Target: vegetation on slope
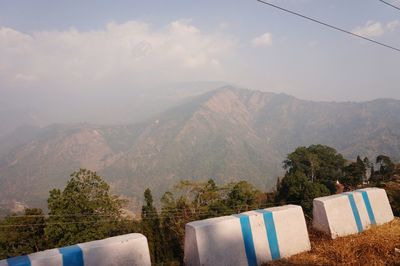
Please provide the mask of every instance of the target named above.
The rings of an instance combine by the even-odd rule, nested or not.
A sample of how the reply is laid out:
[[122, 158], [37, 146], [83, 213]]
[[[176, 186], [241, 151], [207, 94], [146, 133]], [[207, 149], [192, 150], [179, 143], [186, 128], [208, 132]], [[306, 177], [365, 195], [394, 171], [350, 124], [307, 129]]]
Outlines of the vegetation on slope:
[[[287, 204], [297, 204], [303, 206], [307, 219], [311, 219], [313, 198], [332, 194], [338, 190], [351, 190], [364, 186], [380, 186], [387, 190], [395, 215], [399, 215], [400, 203], [400, 182], [399, 178], [400, 168], [386, 156], [378, 156], [373, 165], [367, 158], [362, 159], [358, 157], [354, 162], [347, 161], [333, 148], [321, 145], [312, 145], [308, 147], [300, 147], [288, 155], [284, 163], [285, 175], [280, 178], [275, 191], [269, 192], [262, 192], [246, 181], [233, 182], [220, 185], [211, 179], [205, 182], [179, 181], [172, 190], [165, 192], [158, 205], [154, 200], [150, 188], [144, 191], [144, 201], [141, 212], [141, 219], [135, 219], [127, 214], [124, 209], [126, 202], [116, 195], [111, 194], [109, 185], [94, 172], [82, 169], [74, 173], [64, 189], [52, 189], [48, 201], [49, 215], [44, 215], [41, 209], [26, 209], [23, 215], [10, 215], [0, 222], [0, 259], [34, 252], [45, 249], [73, 244], [133, 232], [139, 232], [147, 236], [153, 263], [167, 265], [180, 265], [183, 259], [184, 231], [186, 223], [207, 218], [244, 212], [245, 211]], [[310, 230], [314, 239], [313, 250], [318, 250], [318, 245], [327, 245], [332, 242], [318, 244], [318, 237], [323, 240], [326, 238]], [[399, 244], [400, 238], [394, 238], [394, 245]], [[338, 179], [343, 184], [339, 187], [335, 186]], [[365, 246], [366, 250], [374, 247]], [[393, 237], [399, 236], [395, 231]]]
[[[145, 188], [150, 188], [156, 200], [160, 199], [164, 192], [181, 180], [206, 181], [211, 177], [217, 184], [246, 180], [263, 190], [273, 188], [275, 177], [283, 174], [280, 164], [287, 154], [298, 146], [322, 143], [335, 147], [347, 158], [355, 159], [357, 155], [374, 158], [381, 153], [391, 156], [396, 161], [400, 159], [400, 101], [382, 100], [363, 103], [336, 103], [303, 101], [287, 95], [225, 87], [194, 98], [189, 101], [140, 124], [124, 125], [58, 124], [39, 129], [25, 128], [18, 131], [8, 138], [0, 140], [0, 207], [13, 208], [16, 203], [33, 207], [45, 208], [49, 190], [55, 187], [61, 187], [67, 182], [69, 174], [79, 168], [93, 169], [106, 178], [115, 193], [142, 202]], [[140, 212], [140, 203], [133, 206]]]

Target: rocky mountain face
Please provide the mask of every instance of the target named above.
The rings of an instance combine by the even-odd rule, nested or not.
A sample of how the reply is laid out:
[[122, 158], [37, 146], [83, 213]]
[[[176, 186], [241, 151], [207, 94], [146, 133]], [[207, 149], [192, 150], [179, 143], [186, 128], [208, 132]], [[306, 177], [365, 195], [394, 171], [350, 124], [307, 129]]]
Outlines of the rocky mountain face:
[[400, 100], [378, 100], [361, 103], [351, 103], [315, 102], [300, 100], [287, 95], [225, 87], [204, 94], [140, 124], [115, 126], [103, 126], [87, 124], [55, 125], [43, 128], [22, 128], [0, 142], [0, 205], [14, 207], [15, 203], [43, 207], [49, 190], [55, 187], [64, 187], [71, 173], [79, 168], [95, 169], [108, 180], [114, 192], [139, 201], [145, 188], [150, 187], [158, 197], [180, 179], [202, 180], [212, 178], [219, 182], [226, 182], [246, 179], [261, 189], [273, 188], [275, 179], [282, 171], [281, 164], [287, 154], [298, 146], [321, 143], [334, 147], [350, 159], [354, 159], [357, 155], [373, 157], [379, 154], [387, 154], [396, 160], [400, 159]]

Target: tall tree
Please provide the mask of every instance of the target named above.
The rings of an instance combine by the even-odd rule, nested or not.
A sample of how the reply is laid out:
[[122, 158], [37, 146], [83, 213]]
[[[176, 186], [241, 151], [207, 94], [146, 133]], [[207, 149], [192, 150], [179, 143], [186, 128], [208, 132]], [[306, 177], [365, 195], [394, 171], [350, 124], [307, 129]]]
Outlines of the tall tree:
[[175, 199], [174, 195], [170, 192], [166, 192], [161, 199], [162, 209], [161, 216], [162, 214], [162, 229], [165, 242], [164, 245], [166, 252], [165, 251], [166, 261], [176, 261], [179, 265], [183, 264], [184, 237], [185, 231], [185, 224], [192, 221], [200, 219], [200, 213], [194, 210], [194, 201], [189, 201], [187, 196], [182, 195]]
[[314, 198], [324, 196], [330, 195], [329, 189], [324, 185], [317, 182], [312, 182], [308, 179], [304, 173], [300, 171], [297, 171], [293, 173], [287, 173], [280, 183], [277, 190], [276, 201], [280, 204], [298, 204], [302, 206], [305, 212], [308, 216], [312, 216], [312, 202]]
[[338, 180], [342, 173], [342, 171], [346, 161], [341, 154], [340, 154], [333, 148], [323, 145], [312, 145], [308, 147], [299, 147], [293, 152], [289, 154], [284, 162], [284, 169], [290, 174], [299, 171], [303, 173], [311, 182], [327, 180], [334, 181]]
[[346, 190], [351, 190], [362, 184], [362, 181], [365, 180], [366, 170], [364, 163], [357, 156], [357, 160], [358, 161], [349, 163], [348, 165], [344, 167], [343, 176], [339, 179], [341, 183], [345, 186]]
[[162, 246], [163, 238], [160, 225], [160, 221], [158, 213], [153, 203], [153, 199], [151, 191], [148, 187], [144, 193], [144, 203], [142, 207], [141, 217], [142, 219], [142, 233], [146, 236], [148, 240], [151, 258], [153, 263], [159, 263], [163, 261], [163, 248]]
[[376, 164], [380, 165], [379, 166], [379, 168], [378, 172], [380, 176], [383, 180], [388, 180], [394, 174], [395, 170], [395, 164], [394, 164], [389, 156], [382, 155], [378, 155], [376, 159]]
[[336, 192], [335, 182], [342, 177], [346, 161], [341, 154], [331, 147], [323, 145], [312, 145], [308, 147], [299, 147], [293, 152], [287, 155], [287, 159], [283, 162], [283, 166], [286, 171], [285, 175], [280, 181], [277, 187], [277, 201], [281, 203], [294, 203], [301, 204], [307, 214], [311, 215], [312, 205], [312, 199], [316, 197], [329, 195]]
[[48, 222], [45, 231], [46, 235], [52, 240], [54, 246], [62, 246], [104, 238], [108, 237], [113, 235], [112, 230], [115, 226], [122, 218], [122, 209], [124, 201], [110, 193], [110, 187], [102, 178], [92, 171], [84, 169], [78, 171], [73, 173], [64, 190], [54, 189], [50, 191], [50, 196], [48, 200], [49, 216]]
[[165, 250], [164, 255], [164, 261], [173, 261], [182, 262], [183, 254], [183, 245], [181, 245], [181, 239], [183, 239], [184, 234], [181, 223], [184, 217], [178, 208], [178, 204], [171, 192], [167, 191], [161, 198], [161, 218], [162, 216], [161, 225], [164, 239], [164, 243], [163, 248]]
[[236, 213], [241, 213], [239, 212], [247, 211], [251, 209], [258, 208], [261, 202], [260, 203], [258, 195], [260, 192], [254, 188], [251, 184], [246, 181], [240, 181], [236, 183], [228, 194], [227, 202], [227, 206]]

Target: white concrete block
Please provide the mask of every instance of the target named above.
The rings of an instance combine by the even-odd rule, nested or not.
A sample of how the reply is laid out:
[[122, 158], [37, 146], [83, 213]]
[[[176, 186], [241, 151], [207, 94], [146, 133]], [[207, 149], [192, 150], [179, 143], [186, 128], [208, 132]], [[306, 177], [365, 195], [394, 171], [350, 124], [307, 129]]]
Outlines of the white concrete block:
[[280, 257], [285, 258], [302, 252], [311, 250], [311, 247], [304, 215], [302, 208], [300, 206], [292, 205], [286, 205], [288, 206], [277, 207], [266, 209], [273, 213], [274, 220], [277, 234], [280, 252]]
[[151, 265], [149, 250], [146, 237], [140, 234], [128, 234], [95, 241], [88, 242], [72, 246], [48, 250], [31, 254], [26, 256], [22, 256], [0, 261], [0, 266], [54, 266], [58, 265], [69, 266], [86, 266], [131, 265], [135, 265], [139, 266], [144, 265]]
[[244, 243], [241, 228], [240, 219], [233, 216], [223, 216], [225, 217], [220, 217], [197, 221], [186, 224], [185, 229], [185, 236], [184, 257], [185, 265], [190, 266], [217, 265], [233, 265], [244, 266], [248, 265], [246, 255]]
[[371, 225], [380, 224], [390, 221], [394, 218], [386, 193], [383, 189], [374, 188], [370, 188], [324, 197], [316, 198], [313, 202], [313, 227], [328, 234], [333, 238], [344, 236], [361, 232], [371, 227]]
[[263, 215], [257, 211], [249, 211], [242, 214], [248, 215], [249, 217], [251, 229], [253, 237], [255, 252], [257, 260], [257, 264], [260, 265], [264, 262], [272, 260], [272, 257], [265, 224]]
[[62, 258], [62, 256], [57, 248], [44, 251], [30, 254], [29, 255], [16, 257], [5, 260], [1, 260], [0, 262], [0, 266], [44, 266], [63, 265]]
[[360, 193], [365, 192], [368, 196], [368, 198], [370, 203], [373, 216], [375, 219], [376, 224], [379, 225], [392, 221], [394, 218], [393, 212], [391, 208], [390, 203], [385, 190], [384, 189], [376, 188], [364, 188], [366, 189], [361, 189], [356, 191]]
[[60, 254], [58, 249], [52, 249], [50, 250], [44, 251], [31, 254], [28, 256], [30, 260], [32, 266], [45, 266], [62, 265], [62, 255]]
[[84, 263], [85, 266], [95, 266], [102, 265], [117, 266], [132, 265], [138, 266], [147, 265], [151, 265], [148, 245], [147, 240], [142, 234], [127, 234], [96, 241], [88, 242], [79, 245], [83, 253]]
[[186, 265], [261, 265], [269, 261], [287, 257], [299, 253], [303, 251], [307, 251], [311, 248], [304, 216], [303, 212], [300, 206], [290, 205], [285, 206], [246, 212], [239, 215], [228, 216], [209, 219], [189, 223], [186, 225], [185, 238], [185, 256], [184, 260]]

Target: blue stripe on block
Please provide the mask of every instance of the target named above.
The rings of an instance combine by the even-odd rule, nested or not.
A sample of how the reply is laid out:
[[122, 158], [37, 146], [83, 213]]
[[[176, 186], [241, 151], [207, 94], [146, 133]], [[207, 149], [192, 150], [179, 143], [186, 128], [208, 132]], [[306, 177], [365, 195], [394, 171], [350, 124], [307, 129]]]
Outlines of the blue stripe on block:
[[362, 232], [363, 230], [363, 229], [359, 213], [356, 205], [355, 202], [353, 194], [349, 193], [350, 194], [347, 194], [350, 204], [353, 214], [355, 220], [357, 225], [358, 232]]
[[371, 205], [368, 195], [366, 191], [358, 191], [361, 192], [363, 198], [367, 211], [371, 224], [376, 225], [376, 221], [375, 218]]
[[243, 214], [234, 215], [240, 219], [242, 234], [244, 241], [246, 255], [248, 263], [249, 266], [257, 266], [257, 262], [254, 244], [250, 222], [249, 216], [248, 216], [244, 214]]
[[83, 258], [83, 253], [81, 249], [78, 245], [72, 245], [74, 246], [62, 247], [64, 248], [59, 248], [59, 251], [62, 255], [63, 266], [82, 266], [84, 265]]
[[28, 256], [17, 256], [19, 257], [15, 257], [7, 259], [7, 262], [9, 266], [31, 266], [31, 264], [30, 260]]
[[279, 246], [278, 242], [276, 230], [274, 222], [272, 211], [262, 210], [257, 211], [263, 214], [264, 222], [266, 229], [269, 246], [272, 259], [273, 260], [281, 259], [280, 254]]

